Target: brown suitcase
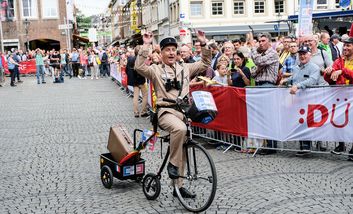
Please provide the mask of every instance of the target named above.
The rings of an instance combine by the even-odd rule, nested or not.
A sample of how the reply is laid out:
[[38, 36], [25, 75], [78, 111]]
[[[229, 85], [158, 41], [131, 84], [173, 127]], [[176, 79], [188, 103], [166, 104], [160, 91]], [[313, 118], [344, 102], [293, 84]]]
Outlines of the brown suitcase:
[[133, 142], [130, 136], [125, 128], [119, 125], [110, 128], [110, 131], [108, 143], [107, 147], [110, 152], [115, 160], [115, 161], [120, 162], [123, 157], [124, 157], [132, 151], [133, 151]]

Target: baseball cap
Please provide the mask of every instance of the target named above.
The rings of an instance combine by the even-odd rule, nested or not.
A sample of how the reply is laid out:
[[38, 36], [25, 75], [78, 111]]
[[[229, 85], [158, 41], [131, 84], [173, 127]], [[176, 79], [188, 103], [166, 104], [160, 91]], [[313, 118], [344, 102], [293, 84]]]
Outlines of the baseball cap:
[[298, 51], [298, 53], [306, 53], [311, 52], [311, 49], [307, 46], [301, 46]]

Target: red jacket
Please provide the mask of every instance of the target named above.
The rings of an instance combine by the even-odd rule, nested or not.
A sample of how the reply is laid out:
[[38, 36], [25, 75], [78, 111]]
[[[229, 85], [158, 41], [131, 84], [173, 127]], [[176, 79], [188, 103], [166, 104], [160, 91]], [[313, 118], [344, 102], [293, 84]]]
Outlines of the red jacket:
[[345, 61], [342, 57], [335, 60], [332, 66], [332, 71], [342, 70], [342, 74], [338, 77], [337, 81], [333, 81], [331, 78], [331, 74], [329, 75], [325, 73], [324, 75], [324, 79], [331, 85], [335, 85], [335, 84], [339, 85], [342, 84], [346, 84], [346, 80], [349, 80], [352, 85], [353, 83], [353, 70], [350, 70], [346, 68], [344, 68]]

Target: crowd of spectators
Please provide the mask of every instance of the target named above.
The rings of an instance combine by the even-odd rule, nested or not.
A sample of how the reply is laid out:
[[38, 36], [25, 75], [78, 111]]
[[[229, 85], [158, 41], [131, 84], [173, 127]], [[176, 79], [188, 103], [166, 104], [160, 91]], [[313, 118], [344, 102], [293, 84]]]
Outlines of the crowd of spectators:
[[[299, 38], [292, 36], [283, 36], [273, 39], [269, 33], [262, 33], [255, 36], [250, 32], [244, 37], [232, 41], [228, 40], [220, 42], [209, 40], [208, 45], [212, 52], [212, 59], [211, 66], [204, 72], [204, 76], [208, 78], [218, 85], [240, 87], [252, 86], [263, 87], [276, 87], [282, 85], [290, 86], [290, 93], [294, 95], [300, 90], [313, 86], [323, 86], [339, 84], [347, 85], [353, 83], [353, 39], [345, 34], [341, 36], [337, 34], [330, 36], [327, 31]], [[37, 84], [45, 83], [45, 74], [51, 76], [54, 82], [63, 82], [65, 74], [70, 77], [76, 77], [83, 80], [90, 75], [92, 80], [110, 75], [110, 65], [113, 63], [117, 64], [117, 69], [126, 68], [129, 84], [136, 90], [135, 97], [141, 93], [143, 98], [143, 106], [139, 112], [138, 107], [138, 99], [134, 99], [134, 117], [148, 116], [146, 108], [147, 91], [144, 85], [146, 80], [135, 72], [133, 67], [136, 54], [139, 47], [120, 45], [121, 46], [102, 48], [75, 48], [70, 52], [66, 50], [55, 51], [57, 50], [46, 51], [38, 49], [25, 53], [20, 50], [14, 50], [6, 54], [1, 54], [0, 71], [4, 67], [4, 63], [8, 63], [11, 74], [11, 86], [16, 86], [15, 81], [21, 82], [18, 70], [18, 64], [22, 61], [35, 58], [37, 69]], [[182, 44], [178, 47], [177, 56], [177, 63], [192, 63], [201, 60], [201, 46], [199, 42]], [[161, 64], [161, 51], [159, 45], [153, 45], [146, 64]], [[305, 154], [311, 147], [311, 141], [302, 141], [299, 148], [303, 150], [300, 154]], [[345, 145], [342, 141], [332, 152], [338, 154], [345, 151]], [[267, 147], [276, 148], [278, 142], [267, 139]], [[205, 83], [196, 77], [192, 80], [190, 85]], [[276, 150], [264, 150], [262, 154], [270, 154]], [[325, 150], [325, 148], [318, 142], [318, 149]], [[0, 86], [3, 80], [0, 73]], [[348, 152], [353, 155], [353, 148]]]
[[[336, 84], [351, 84], [353, 77], [353, 69], [350, 60], [353, 62], [353, 39], [346, 35], [340, 36], [334, 33], [331, 37], [327, 32], [321, 32], [316, 34], [298, 38], [294, 36], [283, 36], [274, 40], [269, 33], [262, 33], [257, 35], [256, 38], [250, 33], [244, 38], [237, 39], [233, 41], [224, 41], [220, 43], [210, 40], [208, 44], [213, 56], [211, 66], [204, 72], [204, 76], [212, 80], [213, 84], [224, 86], [244, 87], [248, 86], [265, 87], [272, 87], [285, 86], [290, 87], [289, 93], [296, 95], [299, 90], [314, 86], [326, 86]], [[178, 48], [178, 63], [192, 63], [201, 60], [201, 45], [196, 41], [194, 44], [181, 44]], [[160, 50], [158, 45], [154, 45], [147, 63], [161, 63], [160, 56]], [[310, 152], [313, 143], [309, 141], [301, 141], [300, 146], [301, 151], [297, 155], [303, 155]], [[345, 144], [342, 141], [331, 153], [340, 154], [346, 150]], [[277, 148], [277, 142], [269, 139], [265, 141], [268, 148]], [[204, 84], [204, 77], [201, 81], [197, 77], [192, 80], [190, 85], [197, 84]], [[322, 151], [327, 150], [322, 143], [317, 142], [317, 149]], [[267, 149], [260, 153], [267, 154], [275, 153], [275, 150]], [[348, 153], [353, 155], [353, 147]], [[353, 156], [349, 156], [349, 160], [353, 160]]]

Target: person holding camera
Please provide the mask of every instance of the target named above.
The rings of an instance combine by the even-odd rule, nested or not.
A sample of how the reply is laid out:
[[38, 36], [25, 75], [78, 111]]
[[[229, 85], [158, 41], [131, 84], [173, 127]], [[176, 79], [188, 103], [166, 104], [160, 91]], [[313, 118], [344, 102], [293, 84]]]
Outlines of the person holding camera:
[[234, 65], [232, 66], [231, 73], [231, 85], [235, 87], [241, 87], [243, 88], [250, 85], [250, 80], [251, 76], [250, 69], [246, 67], [247, 59], [242, 52], [238, 51], [233, 54], [233, 61]]
[[[160, 43], [162, 61], [158, 65], [154, 64], [148, 66], [145, 62], [152, 49], [152, 44], [153, 37], [152, 33], [147, 33], [143, 35], [143, 45], [138, 53], [135, 63], [135, 70], [140, 74], [151, 80], [155, 88], [157, 99], [157, 114], [159, 126], [164, 130], [170, 133], [170, 158], [167, 168], [168, 174], [171, 179], [176, 179], [184, 173], [185, 155], [183, 155], [183, 145], [186, 139], [187, 127], [183, 120], [183, 114], [176, 109], [176, 106], [168, 102], [163, 101], [163, 98], [176, 99], [179, 97], [184, 98], [189, 94], [189, 83], [192, 78], [200, 73], [205, 72], [211, 63], [211, 52], [206, 45], [206, 39], [203, 31], [197, 31], [197, 38], [199, 43], [200, 41], [202, 56], [200, 61], [193, 63], [182, 63], [180, 64], [176, 62], [178, 44], [175, 38], [171, 37], [164, 38]], [[181, 182], [179, 182], [180, 193], [185, 198], [194, 198], [196, 195], [183, 188]], [[174, 190], [172, 195], [176, 196], [176, 192]]]

